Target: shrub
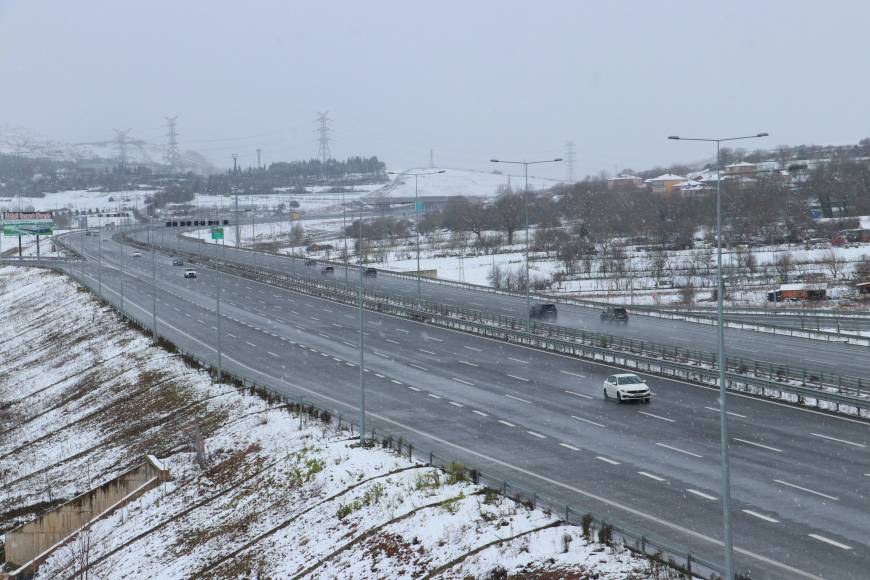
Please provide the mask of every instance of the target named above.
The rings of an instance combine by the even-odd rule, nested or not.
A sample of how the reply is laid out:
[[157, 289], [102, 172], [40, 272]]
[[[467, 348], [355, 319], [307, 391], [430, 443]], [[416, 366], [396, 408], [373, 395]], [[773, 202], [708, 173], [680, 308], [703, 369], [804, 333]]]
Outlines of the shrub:
[[466, 470], [464, 464], [457, 462], [450, 462], [444, 469], [448, 476], [448, 483], [453, 484], [467, 480]]
[[591, 527], [593, 520], [593, 516], [588, 513], [582, 516], [581, 525], [584, 539], [588, 542], [591, 541]]

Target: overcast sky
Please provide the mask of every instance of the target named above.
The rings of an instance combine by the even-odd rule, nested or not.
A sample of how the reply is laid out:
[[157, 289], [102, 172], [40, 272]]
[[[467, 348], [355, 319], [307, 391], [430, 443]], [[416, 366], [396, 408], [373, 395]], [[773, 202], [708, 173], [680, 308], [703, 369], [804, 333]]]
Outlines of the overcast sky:
[[[666, 141], [666, 135], [728, 136], [767, 131], [772, 135], [757, 145], [854, 143], [870, 134], [868, 56], [870, 52], [870, 2], [700, 1], [670, 2], [528, 1], [340, 2], [150, 0], [146, 2], [0, 0], [0, 125], [22, 126], [49, 137], [80, 142], [111, 139], [113, 128], [132, 128], [131, 136], [154, 142], [164, 142], [163, 116], [177, 115], [181, 147], [200, 151], [221, 167], [231, 166], [235, 150], [245, 165], [257, 163], [255, 149], [261, 147], [265, 162], [316, 156], [316, 112], [328, 110], [332, 120], [333, 156], [377, 155], [395, 169], [428, 165], [430, 147], [440, 167], [488, 168], [490, 157], [539, 159], [564, 155], [567, 140], [576, 141], [576, 175], [702, 159], [712, 150], [706, 146]], [[567, 169], [558, 166], [534, 173], [562, 178]]]

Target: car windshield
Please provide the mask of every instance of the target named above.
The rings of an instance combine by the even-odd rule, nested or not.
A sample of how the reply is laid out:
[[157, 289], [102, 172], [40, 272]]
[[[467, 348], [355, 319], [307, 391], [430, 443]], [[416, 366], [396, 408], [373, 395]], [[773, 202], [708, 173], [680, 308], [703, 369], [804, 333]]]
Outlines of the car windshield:
[[625, 376], [621, 376], [617, 377], [618, 385], [626, 385], [644, 383], [638, 376], [634, 375], [627, 375]]

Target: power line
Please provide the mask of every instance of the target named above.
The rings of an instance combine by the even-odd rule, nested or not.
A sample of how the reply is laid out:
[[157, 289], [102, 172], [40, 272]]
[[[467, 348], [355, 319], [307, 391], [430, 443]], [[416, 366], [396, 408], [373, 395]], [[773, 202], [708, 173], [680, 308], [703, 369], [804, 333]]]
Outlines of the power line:
[[565, 160], [567, 176], [566, 177], [567, 181], [571, 183], [575, 182], [575, 145], [574, 141], [568, 141], [566, 145]]
[[318, 156], [320, 159], [321, 163], [325, 164], [331, 158], [331, 154], [329, 144], [331, 140], [329, 136], [330, 129], [329, 124], [330, 120], [328, 116], [329, 111], [318, 112], [318, 119], [319, 127], [318, 131], [319, 135], [319, 145]]
[[165, 157], [165, 160], [170, 167], [172, 173], [183, 172], [183, 161], [178, 149], [177, 138], [178, 134], [176, 128], [177, 116], [172, 117], [165, 117], [168, 127], [168, 132], [166, 135], [168, 140]]
[[124, 130], [113, 129], [116, 135], [114, 141], [118, 144], [119, 150], [119, 166], [122, 172], [127, 170], [127, 153], [128, 135], [132, 129], [129, 128]]

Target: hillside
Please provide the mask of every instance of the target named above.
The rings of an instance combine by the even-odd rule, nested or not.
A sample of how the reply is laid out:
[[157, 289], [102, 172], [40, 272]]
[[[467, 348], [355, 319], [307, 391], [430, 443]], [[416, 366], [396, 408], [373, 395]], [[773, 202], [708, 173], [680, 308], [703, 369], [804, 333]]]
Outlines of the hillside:
[[[415, 194], [415, 180], [413, 176], [402, 175], [409, 172], [426, 172], [445, 171], [439, 175], [438, 173], [418, 178], [418, 193], [420, 197], [437, 197], [456, 196], [479, 197], [494, 197], [509, 187], [514, 191], [521, 191], [524, 186], [524, 175], [518, 174], [496, 173], [464, 169], [420, 168], [411, 168], [398, 173], [390, 183], [370, 194], [370, 198], [413, 198]], [[561, 182], [553, 179], [529, 176], [529, 188], [537, 190], [549, 189]]]

